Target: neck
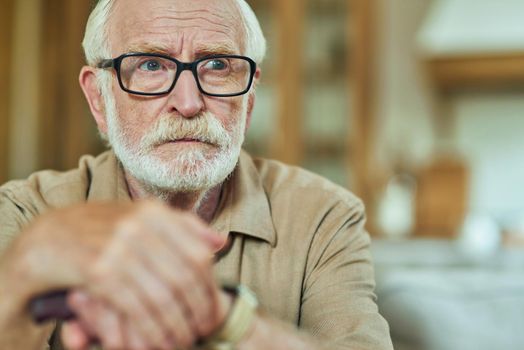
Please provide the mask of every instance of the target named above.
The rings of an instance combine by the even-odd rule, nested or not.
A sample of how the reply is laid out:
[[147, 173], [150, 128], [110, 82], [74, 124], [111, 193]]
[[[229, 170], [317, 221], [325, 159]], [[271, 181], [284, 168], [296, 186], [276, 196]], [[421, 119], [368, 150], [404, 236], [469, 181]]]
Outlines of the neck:
[[129, 194], [133, 200], [148, 199], [159, 199], [171, 207], [184, 211], [191, 211], [201, 218], [205, 222], [210, 223], [218, 207], [222, 185], [222, 183], [210, 189], [206, 190], [190, 192], [179, 192], [152, 188], [142, 183], [130, 175], [126, 173], [125, 176], [128, 187]]

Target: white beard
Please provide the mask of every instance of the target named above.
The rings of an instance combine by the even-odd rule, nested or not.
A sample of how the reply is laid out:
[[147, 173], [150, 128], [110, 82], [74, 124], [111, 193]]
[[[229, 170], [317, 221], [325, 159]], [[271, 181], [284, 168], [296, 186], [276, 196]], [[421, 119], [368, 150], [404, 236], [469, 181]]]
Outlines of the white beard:
[[[127, 130], [121, 126], [116, 104], [111, 89], [111, 85], [104, 84], [103, 78], [99, 80], [102, 94], [104, 98], [108, 131], [107, 136], [108, 141], [126, 171], [151, 191], [163, 193], [168, 192], [199, 192], [206, 191], [222, 183], [233, 171], [238, 161], [243, 143], [246, 118], [241, 118], [231, 131], [226, 130], [216, 117], [211, 113], [205, 112], [198, 116], [189, 119], [169, 115], [161, 116], [142, 138], [138, 144], [131, 144]], [[174, 153], [171, 159], [163, 160], [154, 153], [156, 147], [166, 142], [184, 138], [191, 138], [206, 142], [212, 145], [197, 144], [193, 147]], [[245, 116], [247, 107], [243, 106], [241, 113]]]

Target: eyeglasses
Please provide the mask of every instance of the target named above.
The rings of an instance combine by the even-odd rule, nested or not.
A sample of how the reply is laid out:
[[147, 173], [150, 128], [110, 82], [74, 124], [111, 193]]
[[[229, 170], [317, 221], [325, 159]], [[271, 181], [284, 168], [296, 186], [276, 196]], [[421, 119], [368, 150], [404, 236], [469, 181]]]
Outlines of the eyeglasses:
[[200, 92], [206, 95], [218, 97], [230, 97], [237, 96], [247, 93], [251, 86], [256, 69], [256, 63], [249, 57], [233, 55], [214, 55], [201, 58], [193, 62], [186, 63], [165, 55], [149, 53], [128, 53], [113, 59], [103, 60], [95, 67], [105, 69], [112, 68], [116, 71], [120, 87], [125, 91], [132, 94], [150, 96], [155, 96], [167, 94], [171, 92], [182, 72], [188, 69], [192, 72]]

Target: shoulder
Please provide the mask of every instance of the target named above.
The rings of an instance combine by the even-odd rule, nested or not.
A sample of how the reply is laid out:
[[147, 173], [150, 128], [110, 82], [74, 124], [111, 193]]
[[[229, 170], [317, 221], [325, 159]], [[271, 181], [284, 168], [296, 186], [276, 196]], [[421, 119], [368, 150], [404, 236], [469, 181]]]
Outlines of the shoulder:
[[63, 172], [47, 170], [37, 172], [23, 180], [14, 180], [0, 186], [0, 253], [5, 249], [16, 235], [35, 218], [49, 209], [61, 207], [85, 201], [89, 186], [92, 172], [98, 167], [100, 163], [107, 162], [108, 154], [103, 154], [98, 157], [86, 156], [82, 157], [77, 168]]
[[292, 202], [308, 200], [313, 201], [317, 206], [328, 205], [326, 206], [340, 205], [361, 211], [365, 210], [363, 204], [360, 199], [347, 189], [331, 181], [324, 177], [297, 166], [288, 165], [278, 161], [274, 160], [259, 158], [253, 158], [253, 162], [257, 170], [267, 195], [274, 199], [283, 199]]
[[347, 231], [350, 227], [361, 227], [365, 222], [365, 208], [363, 202], [350, 191], [321, 176], [299, 167], [288, 165], [278, 161], [258, 158], [252, 158], [253, 165], [270, 207], [272, 221], [278, 236], [282, 239], [283, 234], [291, 239], [308, 237], [312, 238], [318, 235], [327, 237], [339, 232]]
[[26, 179], [10, 181], [0, 187], [0, 197], [4, 200], [10, 200], [21, 207], [27, 207], [29, 211], [39, 212], [51, 207], [61, 207], [73, 204], [85, 200], [90, 184], [93, 172], [103, 163], [109, 161], [110, 156], [108, 151], [96, 157], [87, 155], [80, 158], [78, 167], [67, 171], [42, 170], [34, 173]]

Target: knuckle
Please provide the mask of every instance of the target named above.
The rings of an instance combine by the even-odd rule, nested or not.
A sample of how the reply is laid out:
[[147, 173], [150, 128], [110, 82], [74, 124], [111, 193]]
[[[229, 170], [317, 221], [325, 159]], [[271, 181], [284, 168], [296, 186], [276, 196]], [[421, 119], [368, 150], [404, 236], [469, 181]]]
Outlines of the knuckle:
[[188, 329], [184, 329], [183, 327], [179, 327], [175, 335], [176, 344], [181, 348], [185, 349], [186, 348], [190, 348], [193, 343], [194, 343], [195, 339], [192, 335]]
[[108, 267], [106, 263], [102, 260], [101, 260], [94, 263], [91, 268], [87, 272], [89, 281], [95, 286], [97, 286], [97, 290], [101, 290], [105, 289], [110, 281], [110, 272], [108, 271]]
[[184, 217], [187, 222], [190, 223], [194, 225], [201, 225], [202, 223], [202, 219], [194, 212], [184, 212]]
[[166, 205], [158, 201], [143, 201], [139, 203], [138, 204], [136, 208], [137, 212], [139, 215], [150, 216], [156, 216], [160, 213], [164, 213], [168, 211]]
[[194, 290], [194, 286], [195, 288], [196, 281], [192, 274], [187, 272], [180, 275], [177, 280], [177, 283], [180, 289], [187, 291], [191, 294]]
[[104, 339], [103, 340], [103, 345], [104, 349], [109, 350], [122, 350], [124, 349], [124, 345], [121, 340], [115, 337], [113, 332], [113, 334], [109, 333], [112, 335], [110, 335]]
[[211, 257], [212, 255], [210, 251], [210, 250], [206, 248], [208, 247], [195, 245], [193, 248], [191, 253], [192, 253], [189, 257], [189, 261], [190, 261], [192, 265], [199, 269], [203, 269], [207, 268], [211, 266]]
[[[129, 299], [125, 300], [125, 299], [121, 301], [122, 303], [122, 307], [124, 307], [128, 316], [132, 319], [142, 320], [146, 320], [148, 316], [145, 312], [143, 308], [133, 301]], [[144, 324], [145, 321], [142, 321], [141, 324]]]
[[147, 350], [147, 348], [145, 344], [141, 342], [138, 342], [130, 345], [130, 350]]
[[162, 337], [162, 333], [158, 325], [149, 317], [144, 317], [143, 319], [139, 321], [140, 325], [140, 327], [143, 331], [143, 335], [147, 337], [147, 339], [151, 339], [153, 342], [158, 340]]
[[194, 262], [200, 266], [200, 265], [204, 266], [211, 265], [211, 253], [209, 248], [208, 248], [204, 245], [198, 246], [196, 246], [196, 254], [193, 256]]
[[189, 335], [182, 337], [180, 343], [181, 347], [185, 349], [186, 348], [190, 348], [194, 342], [194, 338]]
[[167, 291], [163, 290], [158, 290], [158, 288], [155, 292], [154, 299], [156, 304], [159, 311], [168, 310], [172, 309], [174, 301], [172, 297]]
[[130, 239], [136, 238], [138, 236], [143, 232], [142, 223], [133, 217], [129, 216], [121, 219], [116, 223], [115, 230], [115, 238], [120, 239], [126, 242]]

